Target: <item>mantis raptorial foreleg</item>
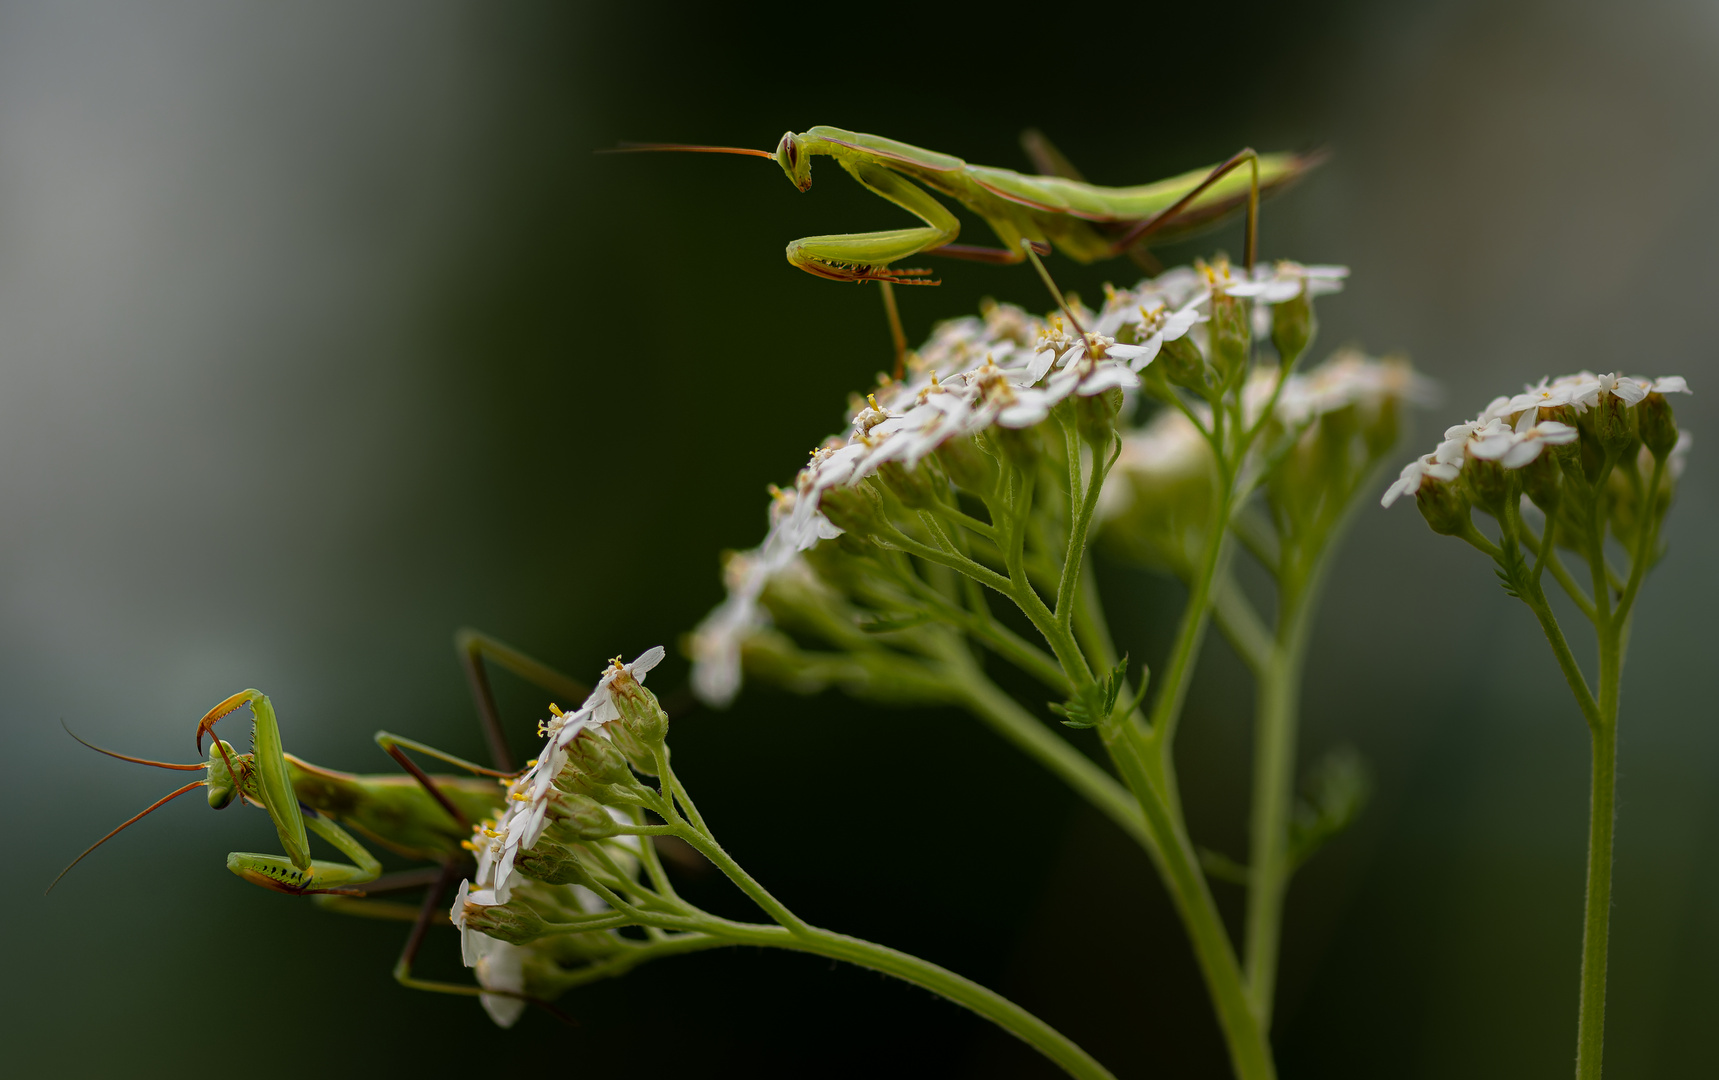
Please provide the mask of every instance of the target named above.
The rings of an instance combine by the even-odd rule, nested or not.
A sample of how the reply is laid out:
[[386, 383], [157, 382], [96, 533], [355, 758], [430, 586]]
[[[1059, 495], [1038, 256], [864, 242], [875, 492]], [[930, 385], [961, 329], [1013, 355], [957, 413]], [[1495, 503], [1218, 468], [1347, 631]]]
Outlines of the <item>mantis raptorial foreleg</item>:
[[[229, 745], [215, 737], [210, 759], [220, 758], [236, 782], [237, 790], [248, 800], [264, 807], [274, 823], [286, 856], [238, 852], [228, 854], [227, 867], [250, 883], [293, 894], [345, 891], [378, 877], [381, 864], [347, 832], [313, 809], [307, 819], [291, 783], [275, 713], [267, 696], [251, 688], [229, 697], [209, 711], [199, 723], [195, 742], [201, 753], [203, 735], [213, 735], [213, 724], [242, 707], [249, 706], [253, 715], [253, 751], [248, 760], [232, 756]], [[352, 864], [315, 860], [309, 854], [306, 825], [353, 860]]]
[[251, 853], [230, 852], [227, 859], [227, 868], [251, 883], [294, 895], [309, 893], [345, 893], [362, 895], [361, 891], [351, 887], [373, 881], [379, 874], [382, 866], [362, 845], [332, 821], [312, 809], [304, 820], [307, 826], [353, 860], [353, 864], [311, 859], [309, 868], [301, 867], [288, 857]]
[[786, 247], [788, 262], [817, 276], [840, 281], [886, 281], [904, 284], [936, 284], [919, 279], [931, 271], [890, 268], [888, 263], [946, 245], [959, 236], [959, 223], [953, 214], [917, 185], [882, 166], [843, 160], [842, 166], [867, 189], [908, 211], [926, 223], [926, 227], [807, 237], [792, 242]]

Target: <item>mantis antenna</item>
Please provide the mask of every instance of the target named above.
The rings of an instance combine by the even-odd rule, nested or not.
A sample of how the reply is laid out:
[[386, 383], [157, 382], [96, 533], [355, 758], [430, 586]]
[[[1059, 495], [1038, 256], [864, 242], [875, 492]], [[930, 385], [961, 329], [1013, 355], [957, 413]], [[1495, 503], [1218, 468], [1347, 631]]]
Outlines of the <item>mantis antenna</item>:
[[[206, 786], [207, 779], [190, 782], [158, 800], [142, 811], [125, 821], [93, 844], [63, 869], [44, 891], [44, 895], [51, 891], [65, 875], [86, 857], [108, 840], [170, 801], [196, 788]], [[78, 736], [62, 720], [62, 726], [72, 738], [87, 747], [105, 755], [121, 760], [176, 771], [200, 771], [206, 769], [206, 763], [187, 764], [167, 763], [120, 754], [94, 745]]]
[[720, 153], [759, 157], [775, 160], [775, 152], [745, 148], [727, 147], [704, 145], [669, 143], [641, 143], [623, 142], [618, 147], [609, 149], [600, 149], [594, 152], [602, 154], [667, 151]]

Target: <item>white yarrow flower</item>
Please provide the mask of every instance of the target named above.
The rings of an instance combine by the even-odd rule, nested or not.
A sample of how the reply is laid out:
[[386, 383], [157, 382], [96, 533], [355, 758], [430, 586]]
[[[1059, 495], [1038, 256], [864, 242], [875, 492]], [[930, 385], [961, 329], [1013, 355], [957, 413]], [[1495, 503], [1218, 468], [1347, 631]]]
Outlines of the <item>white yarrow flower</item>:
[[1270, 266], [1255, 266], [1252, 280], [1230, 285], [1225, 290], [1231, 296], [1251, 297], [1261, 304], [1271, 305], [1291, 300], [1305, 292], [1309, 298], [1341, 291], [1350, 269], [1340, 266], [1305, 266], [1289, 261], [1281, 261]]
[[508, 992], [504, 994], [486, 993], [480, 995], [480, 1003], [496, 1025], [504, 1029], [512, 1027], [524, 1012], [526, 1001], [515, 995], [524, 993], [523, 961], [527, 949], [480, 934], [485, 943], [481, 953], [472, 967], [480, 985], [487, 990]]
[[1459, 475], [1459, 466], [1438, 460], [1434, 453], [1408, 463], [1401, 471], [1398, 480], [1388, 488], [1381, 500], [1381, 506], [1388, 508], [1401, 496], [1417, 494], [1426, 479], [1445, 482], [1453, 480]]
[[1610, 394], [1622, 400], [1626, 406], [1634, 406], [1644, 399], [1649, 391], [1647, 386], [1633, 378], [1616, 373], [1597, 375], [1594, 386], [1581, 396], [1581, 403], [1589, 408], [1596, 407], [1603, 396]]

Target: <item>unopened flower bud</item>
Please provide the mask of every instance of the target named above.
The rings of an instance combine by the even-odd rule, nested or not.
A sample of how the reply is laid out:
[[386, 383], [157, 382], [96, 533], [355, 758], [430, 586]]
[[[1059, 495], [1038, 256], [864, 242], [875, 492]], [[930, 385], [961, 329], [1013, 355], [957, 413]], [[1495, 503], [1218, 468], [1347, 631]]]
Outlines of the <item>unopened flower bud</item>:
[[1622, 453], [1634, 443], [1637, 437], [1635, 429], [1633, 411], [1624, 400], [1614, 393], [1601, 392], [1595, 416], [1596, 434], [1602, 447], [1609, 452]]
[[995, 460], [980, 448], [972, 437], [957, 437], [945, 441], [935, 452], [935, 456], [952, 482], [964, 490], [982, 497], [989, 495], [995, 486], [997, 470]]
[[1003, 458], [1024, 472], [1029, 472], [1034, 469], [1042, 453], [1041, 439], [1036, 428], [1009, 428], [998, 425], [984, 433]]
[[1462, 474], [1474, 502], [1485, 512], [1496, 518], [1501, 517], [1511, 496], [1511, 479], [1506, 470], [1495, 461], [1471, 459]]
[[597, 783], [612, 785], [633, 783], [633, 775], [622, 753], [606, 738], [588, 729], [581, 730], [568, 747], [569, 759], [568, 769], [575, 769]]
[[1637, 407], [1638, 431], [1642, 442], [1654, 457], [1662, 459], [1675, 447], [1678, 437], [1678, 431], [1672, 408], [1663, 393], [1649, 393]]
[[1115, 437], [1116, 420], [1123, 403], [1123, 392], [1117, 387], [1092, 396], [1079, 396], [1073, 401], [1078, 434], [1088, 445], [1101, 450], [1109, 448]]
[[550, 885], [566, 885], [585, 880], [585, 873], [572, 847], [558, 843], [549, 834], [556, 830], [552, 824], [529, 849], [520, 852], [512, 867], [527, 877]]
[[[610, 685], [611, 699], [621, 715], [621, 727], [646, 747], [662, 742], [668, 731], [669, 719], [655, 695], [629, 674], [620, 674]], [[612, 737], [619, 735], [619, 730], [612, 727], [610, 733]], [[623, 751], [631, 757], [633, 752], [623, 747]]]
[[1154, 367], [1161, 371], [1169, 382], [1203, 393], [1208, 388], [1206, 360], [1190, 336], [1184, 336], [1163, 342]]
[[1518, 470], [1524, 491], [1535, 505], [1548, 514], [1552, 514], [1559, 499], [1559, 481], [1562, 470], [1552, 455], [1542, 453], [1527, 465]]
[[1211, 299], [1211, 316], [1207, 325], [1213, 363], [1226, 381], [1234, 377], [1246, 366], [1251, 335], [1249, 325], [1248, 306], [1242, 299], [1214, 290]]
[[547, 929], [545, 921], [536, 911], [517, 897], [505, 905], [485, 906], [468, 903], [463, 910], [467, 927], [481, 931], [491, 937], [517, 945], [524, 944], [543, 936]]
[[853, 486], [840, 485], [825, 490], [821, 495], [819, 508], [832, 523], [846, 532], [862, 537], [874, 534], [884, 524], [879, 497], [868, 484], [863, 483]]
[[1458, 483], [1438, 480], [1432, 477], [1423, 477], [1416, 495], [1417, 507], [1433, 531], [1441, 535], [1459, 536], [1472, 526], [1470, 515], [1470, 501]]
[[880, 464], [877, 474], [885, 487], [910, 508], [917, 510], [935, 506], [941, 502], [943, 485], [930, 462], [923, 462], [912, 469], [898, 462], [890, 461]]
[[1272, 309], [1272, 341], [1284, 365], [1292, 365], [1307, 347], [1316, 331], [1316, 323], [1311, 302], [1305, 284], [1294, 298], [1276, 304]]
[[556, 792], [550, 796], [549, 815], [555, 820], [558, 839], [585, 841], [603, 839], [618, 834], [618, 824], [605, 807], [593, 799], [579, 794]]
[[[626, 758], [634, 772], [654, 776], [658, 773], [652, 746], [644, 742], [629, 729], [624, 722], [609, 725], [607, 729], [610, 739]], [[659, 739], [656, 745], [662, 745]]]

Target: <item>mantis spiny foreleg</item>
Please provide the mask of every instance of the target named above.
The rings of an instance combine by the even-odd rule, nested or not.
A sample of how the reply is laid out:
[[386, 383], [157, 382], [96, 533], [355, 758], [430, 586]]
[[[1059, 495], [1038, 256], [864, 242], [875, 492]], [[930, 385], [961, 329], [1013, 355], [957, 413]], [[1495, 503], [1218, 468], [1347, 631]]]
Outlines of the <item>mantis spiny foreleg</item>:
[[[380, 863], [346, 831], [314, 809], [306, 816], [291, 783], [275, 713], [267, 696], [250, 688], [228, 697], [208, 712], [199, 723], [195, 740], [200, 752], [204, 734], [213, 735], [213, 724], [238, 709], [249, 705], [253, 716], [253, 751], [249, 761], [233, 758], [226, 743], [215, 737], [210, 760], [221, 758], [236, 780], [241, 795], [268, 811], [287, 854], [283, 856], [243, 852], [229, 853], [227, 868], [251, 883], [285, 893], [355, 892], [351, 887], [375, 879], [381, 871]], [[306, 826], [351, 858], [351, 864], [311, 859]]]
[[891, 269], [889, 263], [951, 243], [959, 234], [959, 222], [952, 213], [916, 184], [881, 166], [843, 159], [840, 164], [865, 188], [908, 211], [926, 223], [925, 227], [806, 237], [793, 241], [786, 247], [788, 262], [817, 276], [840, 281], [886, 281], [903, 284], [937, 284], [921, 279], [932, 271], [920, 269]]

